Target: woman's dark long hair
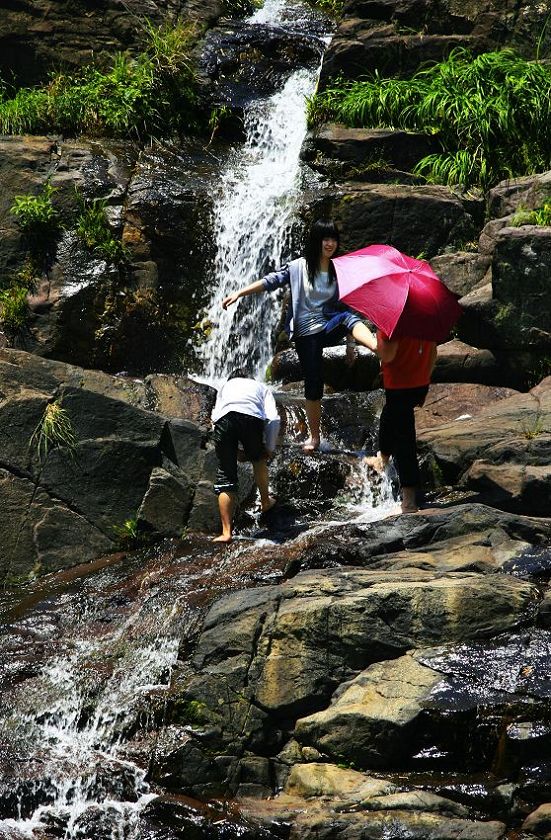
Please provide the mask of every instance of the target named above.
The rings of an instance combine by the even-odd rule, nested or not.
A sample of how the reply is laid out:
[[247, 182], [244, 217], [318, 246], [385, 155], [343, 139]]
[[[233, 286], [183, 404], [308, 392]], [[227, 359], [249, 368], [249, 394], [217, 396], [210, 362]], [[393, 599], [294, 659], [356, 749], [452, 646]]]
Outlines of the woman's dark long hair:
[[[324, 238], [333, 238], [337, 240], [337, 254], [340, 241], [340, 234], [335, 222], [328, 220], [319, 220], [314, 223], [310, 229], [305, 247], [304, 254], [307, 263], [309, 280], [313, 284], [315, 275], [319, 270], [322, 247], [322, 242]], [[334, 269], [330, 262], [329, 273], [329, 277], [334, 277]]]

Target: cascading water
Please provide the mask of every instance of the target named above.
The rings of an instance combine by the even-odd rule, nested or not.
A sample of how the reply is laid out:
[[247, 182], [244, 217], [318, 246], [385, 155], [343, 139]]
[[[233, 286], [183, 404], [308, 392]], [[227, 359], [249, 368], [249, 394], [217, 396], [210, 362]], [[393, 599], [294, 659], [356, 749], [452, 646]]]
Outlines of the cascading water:
[[[129, 760], [124, 753], [124, 741], [143, 709], [144, 700], [153, 689], [157, 694], [168, 689], [172, 666], [176, 660], [182, 628], [181, 605], [158, 592], [144, 591], [125, 620], [111, 624], [95, 614], [93, 593], [87, 598], [61, 598], [42, 630], [43, 639], [55, 647], [51, 633], [56, 625], [65, 627], [62, 649], [36, 669], [36, 676], [17, 685], [7, 695], [9, 705], [0, 716], [0, 738], [27, 757], [26, 764], [32, 769], [26, 782], [24, 773], [19, 773], [16, 811], [19, 817], [0, 820], [0, 837], [36, 837], [36, 833], [55, 826], [65, 840], [95, 836], [117, 840], [130, 837], [143, 807], [151, 797], [145, 779], [146, 771]], [[2, 674], [5, 681], [10, 662]], [[17, 622], [10, 632], [18, 629]]]
[[[306, 131], [305, 98], [314, 92], [319, 69], [299, 69], [289, 77], [282, 90], [266, 100], [257, 100], [250, 104], [245, 114], [246, 142], [230, 161], [222, 176], [219, 196], [214, 207], [214, 226], [217, 253], [213, 275], [213, 295], [205, 320], [215, 326], [199, 351], [202, 359], [202, 375], [215, 386], [231, 368], [247, 362], [256, 374], [263, 373], [272, 355], [272, 336], [280, 317], [280, 308], [271, 296], [259, 295], [243, 299], [226, 311], [221, 308], [222, 300], [233, 291], [258, 279], [268, 267], [278, 266], [288, 254], [300, 187], [300, 150]], [[253, 24], [272, 22], [290, 5], [278, 0], [271, 0], [249, 20]]]

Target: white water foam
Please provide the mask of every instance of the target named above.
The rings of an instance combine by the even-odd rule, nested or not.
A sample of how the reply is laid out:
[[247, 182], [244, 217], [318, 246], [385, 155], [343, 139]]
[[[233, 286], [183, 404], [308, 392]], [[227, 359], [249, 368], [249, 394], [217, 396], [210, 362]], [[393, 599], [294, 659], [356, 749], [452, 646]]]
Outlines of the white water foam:
[[[82, 818], [100, 814], [108, 817], [109, 833], [104, 840], [126, 840], [135, 834], [142, 809], [153, 797], [145, 780], [146, 771], [124, 757], [124, 743], [128, 730], [142, 713], [141, 702], [153, 688], [157, 692], [169, 687], [171, 670], [177, 659], [181, 616], [178, 603], [164, 607], [146, 600], [139, 609], [113, 631], [92, 638], [85, 615], [79, 623], [80, 632], [72, 639], [65, 653], [46, 665], [38, 676], [31, 697], [27, 686], [25, 701], [33, 710], [25, 714], [14, 711], [3, 721], [3, 728], [38, 746], [41, 767], [40, 778], [34, 783], [35, 791], [54, 801], [50, 804], [39, 806], [28, 818], [0, 820], [0, 836], [34, 837], [53, 821], [64, 824], [63, 840], [83, 837]], [[115, 659], [100, 687], [94, 684], [94, 669]], [[103, 780], [106, 775], [114, 780], [121, 779], [120, 791], [106, 789]]]

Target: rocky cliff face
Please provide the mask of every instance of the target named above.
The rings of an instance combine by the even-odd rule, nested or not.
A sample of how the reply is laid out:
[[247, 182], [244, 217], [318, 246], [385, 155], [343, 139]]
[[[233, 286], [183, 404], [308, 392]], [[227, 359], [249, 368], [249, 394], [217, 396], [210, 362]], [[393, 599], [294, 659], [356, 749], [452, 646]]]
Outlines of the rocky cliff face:
[[[130, 824], [146, 838], [206, 838], [384, 840], [532, 840], [549, 832], [550, 782], [551, 538], [551, 323], [548, 272], [551, 237], [548, 226], [511, 226], [515, 212], [540, 207], [549, 199], [549, 173], [504, 182], [485, 196], [426, 185], [410, 171], [435, 146], [433, 137], [403, 132], [323, 126], [304, 143], [303, 219], [330, 214], [341, 224], [346, 251], [377, 240], [429, 258], [437, 273], [461, 296], [465, 311], [454, 339], [441, 347], [431, 392], [417, 419], [427, 506], [418, 516], [395, 514], [392, 475], [382, 480], [369, 473], [361, 457], [374, 449], [382, 398], [377, 360], [366, 350], [347, 368], [342, 347], [326, 354], [323, 432], [331, 450], [307, 456], [297, 444], [304, 437], [304, 405], [296, 356], [286, 349], [273, 362], [284, 440], [270, 470], [281, 504], [267, 520], [258, 517], [248, 467], [241, 468], [240, 537], [226, 550], [206, 538], [218, 525], [209, 419], [214, 391], [170, 370], [182, 347], [170, 345], [167, 323], [186, 341], [208, 295], [213, 252], [212, 200], [224, 159], [243, 138], [234, 118], [228, 140], [148, 145], [88, 138], [11, 137], [0, 140], [0, 272], [8, 278], [23, 266], [26, 243], [9, 210], [15, 195], [36, 192], [49, 178], [64, 225], [43, 279], [29, 298], [29, 323], [0, 350], [0, 519], [3, 634], [0, 789], [0, 833], [22, 840], [17, 821], [44, 807], [41, 836], [121, 837]], [[371, 70], [404, 74], [462, 44], [476, 51], [511, 44], [528, 54], [536, 41], [548, 49], [547, 9], [540, 2], [348, 1], [322, 69], [322, 86], [340, 72], [351, 78]], [[19, 83], [34, 83], [59, 59], [73, 68], [140, 42], [135, 13], [159, 22], [180, 14], [212, 23], [222, 13], [218, 4], [59, 4], [55, 5], [5, 4], [0, 31], [1, 59]], [[289, 37], [276, 26], [247, 31], [235, 20], [208, 32], [200, 72], [239, 116], [251, 95], [276, 89], [296, 63], [309, 67], [320, 54], [298, 34]], [[129, 251], [123, 267], [85, 249], [74, 232], [75, 185], [89, 198], [105, 200], [109, 227]], [[54, 798], [74, 778], [86, 779], [88, 799], [76, 818]], [[188, 798], [231, 800], [238, 813], [203, 808]], [[146, 782], [157, 796], [117, 822], [143, 795]], [[62, 743], [62, 768], [49, 763]], [[79, 748], [68, 756], [69, 730]], [[154, 651], [150, 674], [141, 664]]]
[[202, 25], [212, 24], [222, 13], [222, 4], [216, 0], [199, 3], [194, 0], [132, 0], [123, 4], [112, 0], [79, 0], [54, 3], [39, 2], [1, 3], [0, 8], [0, 75], [9, 85], [26, 86], [43, 83], [50, 73], [62, 69], [70, 73], [97, 62], [105, 66], [117, 52], [138, 49], [142, 40], [144, 23], [137, 25], [137, 21], [149, 20], [155, 25], [169, 23], [179, 16]]

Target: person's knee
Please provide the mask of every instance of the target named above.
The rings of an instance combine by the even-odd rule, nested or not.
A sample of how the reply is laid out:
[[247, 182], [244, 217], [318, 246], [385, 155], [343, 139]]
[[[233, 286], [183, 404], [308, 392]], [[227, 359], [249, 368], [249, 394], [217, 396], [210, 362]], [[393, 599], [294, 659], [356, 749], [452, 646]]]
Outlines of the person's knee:
[[234, 495], [238, 493], [238, 486], [237, 482], [223, 481], [217, 481], [213, 484], [215, 495], [219, 496], [224, 493], [230, 495]]

